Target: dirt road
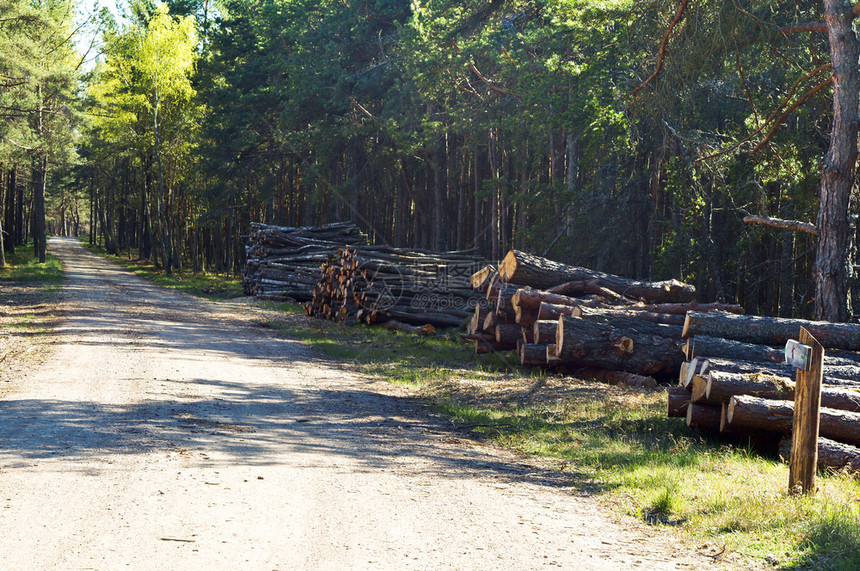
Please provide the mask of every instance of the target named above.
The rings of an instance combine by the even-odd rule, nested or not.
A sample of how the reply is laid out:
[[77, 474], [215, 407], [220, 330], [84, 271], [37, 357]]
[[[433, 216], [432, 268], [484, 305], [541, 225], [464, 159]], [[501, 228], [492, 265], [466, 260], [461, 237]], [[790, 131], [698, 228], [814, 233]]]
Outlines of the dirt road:
[[49, 248], [63, 260], [67, 278], [64, 295], [65, 318], [51, 335], [51, 359], [14, 382], [15, 389], [0, 400], [0, 560], [4, 569], [532, 569], [551, 566], [572, 569], [704, 569], [711, 562], [660, 531], [630, 519], [617, 519], [591, 498], [577, 494], [504, 452], [460, 440], [398, 389], [362, 377], [235, 315], [232, 309], [159, 289], [84, 251], [76, 241], [53, 238]]

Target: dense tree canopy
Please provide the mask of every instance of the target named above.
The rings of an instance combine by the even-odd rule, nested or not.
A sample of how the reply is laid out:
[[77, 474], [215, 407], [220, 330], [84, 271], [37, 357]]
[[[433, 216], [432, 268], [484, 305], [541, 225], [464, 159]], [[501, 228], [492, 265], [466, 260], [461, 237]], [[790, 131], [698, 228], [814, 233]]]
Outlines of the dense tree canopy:
[[[0, 9], [0, 162], [4, 174], [2, 232], [7, 249], [38, 233], [38, 193], [44, 170], [51, 231], [87, 230], [110, 250], [153, 259], [167, 270], [239, 271], [243, 260], [242, 237], [253, 220], [296, 226], [352, 218], [381, 243], [437, 249], [474, 248], [493, 260], [514, 246], [569, 262], [640, 278], [678, 278], [696, 283], [701, 299], [739, 301], [749, 313], [812, 316], [828, 288], [847, 303], [853, 258], [828, 255], [828, 240], [837, 234], [845, 252], [854, 233], [853, 216], [836, 216], [839, 228], [819, 219], [837, 185], [845, 208], [854, 188], [854, 165], [835, 168], [832, 138], [851, 103], [839, 88], [843, 83], [832, 32], [840, 17], [854, 40], [852, 6], [837, 14], [834, 2], [569, 0], [363, 0], [359, 1], [301, 0], [132, 0], [119, 22], [103, 13], [98, 64], [83, 78], [76, 78], [69, 4], [53, 1], [9, 2]], [[746, 215], [809, 222], [804, 232], [744, 223]], [[845, 320], [847, 304], [827, 317]], [[827, 173], [839, 171], [840, 182], [828, 182]]]

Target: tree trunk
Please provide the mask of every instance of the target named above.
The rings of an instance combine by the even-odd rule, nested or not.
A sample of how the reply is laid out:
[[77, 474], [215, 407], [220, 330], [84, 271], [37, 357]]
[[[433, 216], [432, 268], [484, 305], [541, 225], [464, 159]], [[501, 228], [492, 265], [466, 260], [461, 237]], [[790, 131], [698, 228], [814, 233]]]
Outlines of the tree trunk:
[[686, 418], [686, 410], [690, 402], [690, 393], [682, 387], [669, 387], [667, 394], [667, 417], [672, 418]]
[[563, 361], [587, 366], [626, 371], [644, 375], [662, 372], [677, 374], [681, 364], [680, 340], [676, 337], [665, 337], [656, 335], [652, 332], [642, 333], [635, 330], [623, 330], [601, 323], [596, 323], [573, 317], [561, 316], [557, 332], [556, 343], [559, 356]]
[[[769, 400], [750, 396], [734, 396], [728, 406], [726, 419], [731, 428], [739, 426], [757, 430], [788, 433], [792, 430], [794, 403], [790, 401]], [[860, 413], [836, 410], [822, 407], [820, 413], [820, 436], [853, 445], [860, 445]]]
[[656, 313], [644, 311], [629, 311], [623, 308], [618, 308], [606, 309], [575, 306], [573, 316], [594, 321], [601, 321], [612, 324], [614, 321], [618, 323], [617, 327], [621, 327], [623, 322], [629, 323], [631, 327], [643, 322], [672, 326], [677, 328], [677, 332], [680, 336], [685, 319], [684, 316], [669, 314]]
[[[712, 403], [728, 403], [732, 396], [745, 395], [768, 399], [783, 400], [794, 400], [795, 383], [791, 378], [772, 375], [755, 375], [739, 373], [727, 373], [715, 371], [708, 375], [705, 397], [706, 401]], [[844, 388], [824, 386], [822, 390], [822, 397], [821, 406], [833, 409], [860, 412], [860, 392]]]
[[829, 148], [822, 162], [819, 207], [816, 225], [817, 233], [816, 260], [814, 269], [816, 317], [821, 320], [843, 322], [850, 318], [849, 282], [852, 273], [849, 257], [853, 230], [849, 210], [854, 181], [858, 151], [858, 121], [860, 117], [860, 70], [857, 63], [860, 56], [860, 41], [854, 31], [852, 3], [839, 0], [824, 0], [824, 17], [827, 29], [831, 55], [833, 86], [833, 115]]
[[687, 338], [694, 335], [705, 335], [763, 345], [782, 345], [789, 339], [796, 339], [799, 333], [800, 327], [806, 328], [825, 348], [844, 349], [852, 351], [860, 351], [860, 324], [832, 323], [819, 321], [713, 313], [688, 312], [683, 331], [683, 337]]
[[4, 231], [4, 221], [6, 210], [6, 192], [5, 169], [1, 163], [0, 165], [0, 268], [5, 268], [6, 266]]
[[710, 430], [719, 430], [721, 426], [721, 406], [717, 405], [700, 404], [691, 402], [687, 407], [686, 414], [686, 423], [689, 428], [698, 428]]
[[521, 366], [547, 366], [547, 346], [544, 344], [524, 343], [520, 348], [519, 353]]
[[706, 335], [697, 335], [688, 338], [684, 346], [684, 351], [688, 360], [695, 357], [733, 359], [738, 359], [743, 361], [780, 363], [784, 362], [784, 351], [780, 349], [766, 345], [747, 343]]
[[34, 193], [33, 216], [33, 238], [35, 254], [41, 264], [46, 262], [46, 222], [45, 199], [45, 190], [47, 174], [47, 156], [44, 152], [40, 152], [33, 162], [33, 183]]
[[[856, 473], [860, 472], [860, 448], [825, 438], [818, 438], [818, 467], [839, 471], [845, 470], [846, 472]], [[792, 446], [792, 438], [783, 438], [779, 444], [779, 455], [787, 461], [789, 460]]]
[[675, 302], [689, 302], [695, 300], [695, 287], [673, 280], [661, 282], [641, 282], [584, 268], [569, 266], [544, 258], [512, 249], [499, 265], [499, 273], [506, 282], [546, 289], [568, 282], [579, 281], [595, 281], [598, 285], [630, 298], [643, 299], [650, 303]]

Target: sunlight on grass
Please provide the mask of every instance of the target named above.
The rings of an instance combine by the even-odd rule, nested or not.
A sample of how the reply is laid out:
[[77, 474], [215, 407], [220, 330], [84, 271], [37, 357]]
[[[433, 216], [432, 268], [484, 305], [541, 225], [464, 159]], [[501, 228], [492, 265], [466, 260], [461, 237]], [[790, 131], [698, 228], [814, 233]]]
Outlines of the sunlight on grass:
[[15, 254], [6, 254], [7, 267], [0, 270], [0, 280], [7, 280], [11, 282], [24, 283], [58, 283], [63, 281], [62, 265], [59, 259], [49, 254], [44, 264], [38, 262], [38, 258], [34, 255], [32, 245], [28, 244], [17, 249]]

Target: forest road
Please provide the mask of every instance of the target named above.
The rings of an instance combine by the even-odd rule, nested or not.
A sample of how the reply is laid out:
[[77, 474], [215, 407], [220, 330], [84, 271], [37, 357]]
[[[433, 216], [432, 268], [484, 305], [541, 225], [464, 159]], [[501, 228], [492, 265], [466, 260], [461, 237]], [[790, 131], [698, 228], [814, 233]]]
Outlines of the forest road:
[[714, 569], [711, 561], [660, 530], [612, 514], [594, 500], [519, 462], [513, 455], [460, 438], [398, 388], [362, 376], [260, 326], [233, 307], [163, 290], [84, 250], [75, 239], [51, 239], [50, 250], [62, 259], [67, 277], [63, 294], [64, 317], [50, 336], [50, 358], [15, 381], [0, 401], [0, 563], [2, 569], [475, 569]]

